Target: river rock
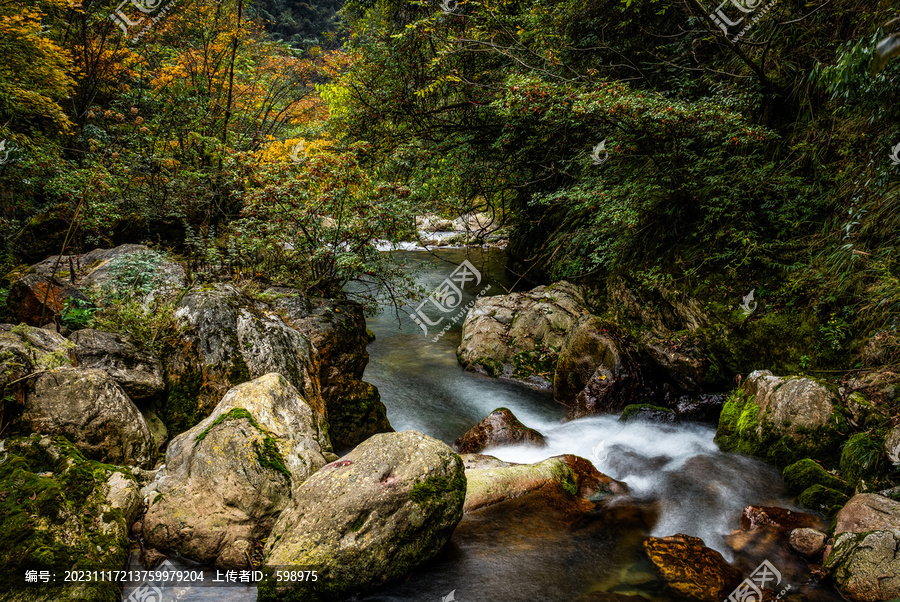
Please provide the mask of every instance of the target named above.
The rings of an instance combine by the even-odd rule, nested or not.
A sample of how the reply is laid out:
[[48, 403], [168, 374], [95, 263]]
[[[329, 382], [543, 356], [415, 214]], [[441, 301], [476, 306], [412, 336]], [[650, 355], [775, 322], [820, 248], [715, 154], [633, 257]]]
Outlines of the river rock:
[[139, 349], [122, 335], [89, 329], [82, 329], [71, 334], [69, 340], [76, 344], [75, 354], [79, 367], [101, 369], [105, 371], [119, 384], [133, 401], [142, 401], [151, 399], [164, 392], [164, 383], [161, 362], [151, 352]]
[[702, 389], [702, 384], [709, 366], [709, 360], [693, 345], [680, 345], [670, 339], [651, 339], [643, 343], [642, 347], [658, 366], [676, 383], [685, 391], [691, 393], [699, 393]]
[[773, 529], [786, 534], [798, 528], [806, 528], [823, 529], [827, 527], [823, 520], [810, 514], [772, 506], [746, 506], [743, 511], [740, 521], [741, 529], [748, 531], [763, 528]]
[[726, 561], [719, 552], [707, 547], [702, 539], [681, 534], [661, 538], [651, 537], [644, 542], [644, 547], [651, 562], [663, 581], [678, 599], [702, 602], [720, 602], [728, 598], [728, 596], [743, 579], [741, 572]]
[[50, 277], [34, 273], [28, 274], [14, 282], [10, 288], [6, 303], [5, 313], [8, 319], [16, 323], [22, 323], [32, 326], [40, 326], [50, 323], [58, 322], [68, 299], [74, 299], [82, 303], [91, 305], [90, 301], [79, 289], [57, 277]]
[[633, 343], [615, 327], [592, 315], [582, 315], [569, 329], [563, 342], [554, 374], [554, 395], [557, 400], [571, 407], [570, 418], [575, 418], [594, 413], [617, 412], [637, 400], [645, 386]]
[[648, 404], [633, 404], [625, 407], [622, 411], [619, 417], [619, 422], [628, 422], [634, 420], [658, 423], [663, 424], [672, 424], [676, 422], [678, 418], [674, 411], [670, 409]]
[[826, 534], [815, 529], [803, 527], [795, 529], [791, 531], [789, 539], [789, 544], [791, 548], [799, 554], [807, 558], [814, 559], [821, 559], [825, 546], [827, 538]]
[[[325, 464], [314, 412], [290, 383], [279, 374], [268, 374], [231, 389], [208, 417], [170, 442], [166, 454], [166, 464], [157, 477], [155, 494], [143, 522], [145, 536], [150, 546], [175, 552], [202, 562], [213, 562], [237, 540], [258, 541], [267, 536], [280, 512], [287, 506], [293, 491]], [[235, 550], [231, 549], [223, 562], [232, 565]]]
[[[75, 569], [120, 570], [124, 567], [130, 547], [128, 536], [130, 526], [140, 509], [137, 485], [128, 472], [87, 459], [64, 438], [33, 435], [29, 437], [7, 438], [0, 443], [0, 581], [3, 585], [2, 599], [16, 602], [70, 600], [121, 600], [121, 586], [111, 580], [74, 583], [63, 581], [65, 571]], [[56, 580], [27, 587], [23, 578], [26, 570], [45, 571], [56, 574]]]
[[316, 351], [318, 359], [321, 394], [326, 406], [331, 440], [336, 449], [350, 449], [374, 434], [393, 431], [388, 419], [385, 407], [375, 386], [361, 381], [369, 356], [366, 348], [369, 341], [365, 325], [364, 311], [361, 304], [348, 300], [305, 299], [295, 289], [271, 288], [265, 292], [273, 298], [269, 305], [284, 316], [288, 323], [308, 338]]
[[[320, 600], [339, 600], [400, 578], [416, 566], [435, 556], [448, 541], [463, 514], [466, 480], [461, 459], [444, 443], [413, 431], [396, 433], [378, 434], [368, 439], [339, 461], [331, 463], [315, 474], [296, 490], [289, 507], [281, 515], [268, 540], [265, 561], [268, 566], [309, 566], [318, 569], [318, 582], [294, 582], [289, 596], [313, 602]], [[273, 582], [260, 589], [260, 601], [273, 600], [285, 592], [278, 592]]]
[[31, 392], [27, 395], [23, 420], [34, 432], [64, 436], [89, 458], [112, 464], [135, 465], [146, 468], [151, 466], [155, 458], [155, 448], [150, 430], [139, 410], [115, 381], [103, 370], [62, 367], [46, 372], [37, 378]]
[[782, 468], [805, 457], [826, 461], [830, 464], [836, 464], [840, 454], [840, 443], [845, 439], [837, 428], [839, 421], [834, 418], [836, 407], [841, 401], [831, 387], [809, 378], [773, 376], [770, 371], [755, 371], [745, 380], [741, 389], [732, 394], [722, 410], [715, 440], [723, 449], [758, 456]]
[[883, 529], [900, 529], [900, 502], [891, 499], [877, 494], [856, 494], [850, 500], [838, 514], [836, 520], [835, 533], [860, 533]]
[[162, 417], [170, 431], [182, 432], [204, 418], [231, 387], [272, 372], [283, 375], [301, 394], [304, 400], [315, 412], [321, 442], [330, 444], [327, 435], [326, 413], [317, 379], [318, 367], [314, 352], [307, 338], [284, 322], [275, 312], [262, 310], [230, 285], [218, 284], [211, 287], [191, 289], [178, 304], [176, 315], [182, 328], [164, 361], [167, 384], [166, 399], [162, 409]]
[[528, 292], [478, 298], [464, 320], [461, 343], [457, 351], [458, 360], [466, 369], [497, 377], [515, 378], [542, 387], [549, 387], [558, 351], [561, 347], [568, 331], [578, 318], [587, 312], [580, 288], [563, 280], [548, 286], [540, 286]]
[[536, 430], [528, 427], [521, 423], [509, 409], [499, 407], [454, 442], [453, 449], [459, 453], [476, 454], [489, 447], [508, 445], [523, 444], [541, 447], [546, 445], [543, 435]]
[[550, 458], [536, 464], [495, 466], [490, 462], [482, 462], [466, 469], [467, 485], [464, 511], [468, 512], [541, 490], [545, 493], [552, 492], [562, 497], [575, 497], [596, 502], [615, 494], [628, 494], [627, 486], [597, 471], [589, 461], [572, 455], [565, 455]]

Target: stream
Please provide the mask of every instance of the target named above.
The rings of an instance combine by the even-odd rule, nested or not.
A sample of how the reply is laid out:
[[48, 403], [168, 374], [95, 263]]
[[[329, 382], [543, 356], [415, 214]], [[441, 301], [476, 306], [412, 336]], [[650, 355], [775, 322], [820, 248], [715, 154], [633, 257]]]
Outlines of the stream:
[[[788, 575], [795, 574], [797, 560], [774, 547], [757, 552], [752, 560], [737, 558], [725, 539], [739, 524], [742, 509], [748, 505], [772, 505], [796, 509], [777, 470], [753, 458], [721, 452], [713, 441], [714, 427], [697, 424], [664, 425], [637, 421], [619, 424], [617, 416], [595, 416], [564, 422], [566, 408], [555, 402], [550, 393], [464, 371], [455, 360], [463, 318], [434, 341], [438, 326], [426, 336], [407, 314], [408, 307], [399, 316], [390, 310], [366, 319], [376, 338], [369, 346], [370, 360], [363, 379], [379, 387], [391, 423], [397, 431], [414, 429], [450, 444], [497, 407], [507, 407], [525, 424], [546, 436], [547, 448], [516, 446], [489, 449], [485, 453], [510, 462], [533, 463], [558, 454], [575, 454], [591, 460], [599, 471], [628, 484], [636, 503], [654, 507], [654, 520], [642, 522], [616, 516], [569, 524], [551, 509], [517, 504], [503, 504], [466, 515], [441, 555], [414, 571], [406, 580], [357, 599], [369, 602], [407, 601], [442, 602], [533, 602], [573, 601], [592, 590], [644, 596], [655, 602], [669, 602], [642, 550], [644, 538], [681, 533], [697, 537], [743, 569], [771, 552], [770, 560]], [[481, 282], [468, 284], [460, 308], [490, 283], [488, 294], [502, 294], [515, 285], [504, 268], [504, 252], [494, 249], [442, 249], [435, 254], [412, 250], [396, 251], [402, 261], [419, 269], [418, 280], [430, 291], [467, 258], [481, 273]], [[253, 588], [195, 588], [181, 594], [180, 600], [255, 600]], [[831, 590], [813, 588], [812, 600], [840, 600]], [[174, 558], [175, 567], [187, 567], [191, 564]]]

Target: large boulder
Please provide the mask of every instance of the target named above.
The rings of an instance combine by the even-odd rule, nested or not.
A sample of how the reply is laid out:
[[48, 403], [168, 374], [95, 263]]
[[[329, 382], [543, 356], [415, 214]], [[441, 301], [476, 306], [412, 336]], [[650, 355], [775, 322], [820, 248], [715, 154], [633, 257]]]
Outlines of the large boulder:
[[514, 378], [535, 385], [549, 388], [558, 353], [564, 342], [566, 334], [579, 317], [587, 313], [582, 293], [576, 285], [563, 281], [547, 286], [540, 286], [527, 292], [478, 298], [467, 315], [462, 330], [462, 340], [457, 352], [458, 361], [467, 369], [498, 377]]
[[[138, 486], [130, 471], [88, 460], [65, 439], [33, 435], [27, 438], [12, 438], [0, 442], [0, 581], [4, 586], [0, 599], [12, 602], [79, 600], [115, 601], [121, 599], [121, 586], [113, 580], [101, 580], [75, 583], [62, 580], [67, 570], [122, 570], [130, 548], [128, 533], [140, 509]], [[23, 579], [26, 570], [45, 571], [56, 574], [56, 581], [28, 586]]]
[[80, 267], [80, 273], [75, 282], [82, 288], [97, 288], [103, 290], [116, 288], [114, 280], [119, 279], [128, 270], [131, 282], [121, 283], [130, 285], [134, 278], [130, 272], [137, 272], [144, 282], [140, 283], [148, 289], [173, 291], [183, 289], [187, 284], [187, 276], [183, 267], [179, 264], [168, 260], [160, 253], [138, 244], [126, 244], [110, 249], [96, 249], [77, 257], [77, 263]]
[[150, 467], [155, 459], [155, 447], [149, 427], [138, 409], [116, 382], [103, 370], [62, 367], [48, 371], [37, 378], [26, 398], [25, 409], [22, 419], [34, 431], [50, 435], [63, 435], [89, 458], [113, 464]]
[[48, 330], [23, 325], [19, 325], [9, 330], [0, 330], [0, 386], [8, 393], [18, 392], [20, 401], [24, 403], [24, 377], [45, 370], [74, 364], [75, 360], [73, 350], [75, 346], [59, 334]]
[[567, 455], [549, 458], [539, 463], [522, 465], [502, 463], [489, 456], [465, 455], [464, 459], [466, 466], [467, 487], [464, 511], [469, 512], [508, 500], [518, 498], [537, 491], [569, 500], [576, 498], [598, 503], [613, 494], [628, 494], [627, 486], [597, 471], [590, 462], [577, 456]]
[[563, 342], [554, 374], [554, 395], [557, 400], [573, 408], [570, 417], [578, 417], [595, 413], [620, 411], [627, 405], [635, 403], [646, 387], [642, 373], [636, 360], [636, 351], [632, 342], [615, 327], [592, 315], [582, 315], [569, 329]]
[[825, 568], [830, 571], [836, 584], [843, 595], [852, 600], [871, 602], [900, 598], [900, 502], [875, 494], [856, 494], [837, 515], [835, 530], [835, 541], [831, 552], [826, 559]]
[[325, 446], [319, 438], [314, 412], [290, 383], [278, 373], [267, 375], [231, 389], [208, 417], [171, 441], [167, 449], [165, 467], [157, 474], [155, 495], [143, 521], [145, 538], [152, 547], [176, 552], [202, 562], [212, 562], [238, 541], [255, 542], [267, 536], [280, 512], [288, 505], [292, 492], [326, 463], [322, 453]]
[[75, 354], [79, 367], [105, 370], [134, 401], [142, 401], [154, 398], [163, 392], [164, 384], [161, 361], [150, 352], [136, 347], [122, 335], [90, 329], [83, 329], [72, 333], [69, 338], [76, 345]]
[[210, 287], [196, 288], [185, 294], [177, 306], [176, 315], [182, 328], [164, 359], [167, 389], [162, 417], [170, 431], [183, 432], [205, 417], [231, 387], [271, 372], [281, 374], [299, 391], [318, 417], [318, 427], [322, 442], [327, 440], [326, 413], [317, 378], [318, 368], [315, 354], [307, 338], [292, 328], [274, 312], [259, 309], [256, 304], [229, 285], [220, 284]]
[[839, 395], [829, 386], [810, 378], [772, 376], [770, 371], [754, 371], [745, 381], [742, 387], [731, 395], [722, 410], [715, 440], [723, 449], [760, 457], [782, 468], [806, 457], [825, 461], [832, 465], [837, 464], [843, 439], [839, 429], [845, 421], [836, 409], [840, 402]]
[[307, 299], [296, 289], [273, 287], [265, 290], [264, 295], [270, 298], [269, 305], [282, 316], [290, 325], [308, 338], [317, 354], [319, 366], [319, 384], [327, 412], [330, 438], [336, 449], [350, 449], [374, 434], [393, 431], [377, 388], [361, 380], [368, 361], [366, 325], [362, 304], [348, 300]]
[[660, 577], [677, 599], [699, 602], [720, 602], [726, 599], [739, 583], [743, 580], [743, 576], [739, 570], [727, 563], [720, 553], [706, 546], [702, 539], [681, 534], [661, 538], [651, 537], [644, 542], [646, 553]]
[[60, 278], [31, 273], [15, 281], [10, 288], [6, 303], [5, 314], [10, 321], [39, 327], [50, 323], [59, 322], [62, 313], [66, 303], [71, 299], [84, 304], [91, 305], [90, 301], [79, 289]]
[[453, 449], [459, 453], [470, 454], [476, 454], [489, 447], [505, 445], [525, 444], [542, 447], [546, 445], [543, 435], [536, 430], [528, 427], [521, 423], [509, 409], [499, 407], [454, 442]]
[[[463, 514], [466, 480], [461, 458], [443, 443], [414, 431], [374, 435], [339, 461], [329, 464], [303, 483], [294, 494], [289, 507], [282, 513], [269, 538], [265, 553], [265, 564], [271, 567], [301, 566], [314, 567], [318, 572], [318, 580], [281, 586], [290, 589], [291, 600], [341, 600], [403, 576], [416, 566], [435, 556], [448, 541]], [[259, 600], [274, 600], [285, 593], [273, 581], [260, 589]]]

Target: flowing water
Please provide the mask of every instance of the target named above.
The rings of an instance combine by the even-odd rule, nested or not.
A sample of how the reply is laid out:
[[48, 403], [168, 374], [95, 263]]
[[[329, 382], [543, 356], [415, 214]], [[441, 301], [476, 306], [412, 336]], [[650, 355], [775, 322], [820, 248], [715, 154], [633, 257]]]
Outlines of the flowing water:
[[[662, 536], [680, 533], [700, 537], [710, 546], [746, 569], [748, 558], [737, 558], [725, 538], [738, 526], [742, 508], [752, 504], [794, 508], [778, 472], [764, 463], [740, 455], [721, 453], [713, 442], [714, 428], [702, 424], [661, 425], [643, 422], [619, 423], [616, 416], [596, 416], [565, 422], [566, 408], [554, 402], [550, 393], [464, 371], [457, 363], [455, 352], [460, 340], [461, 318], [440, 337], [436, 326], [426, 336], [408, 315], [409, 307], [398, 315], [390, 310], [366, 320], [376, 338], [369, 346], [370, 359], [364, 379], [378, 386], [391, 423], [397, 431], [415, 429], [449, 444], [498, 407], [508, 407], [522, 422], [546, 435], [547, 448], [517, 446], [491, 449], [485, 452], [509, 462], [532, 463], [559, 454], [575, 454], [590, 459], [601, 472], [627, 483], [639, 507], [652, 508], [650, 520], [636, 520], [629, 513], [573, 522], [558, 509], [524, 504], [503, 504], [467, 515], [442, 553], [401, 582], [360, 598], [366, 601], [482, 602], [571, 601], [592, 590], [642, 595], [658, 602], [667, 600], [640, 546], [647, 535]], [[429, 290], [439, 285], [466, 258], [481, 272], [481, 283], [470, 282], [463, 295], [462, 308], [489, 284], [488, 294], [502, 294], [516, 285], [504, 270], [502, 251], [446, 249], [435, 254], [408, 250], [397, 253], [406, 264], [419, 268], [419, 281]], [[779, 566], [793, 565], [797, 561], [774, 548], [758, 551]], [[189, 592], [182, 600], [226, 599], [204, 588]], [[228, 600], [254, 600], [253, 590], [229, 589]], [[816, 599], [839, 599], [827, 591], [817, 591]], [[797, 574], [788, 566], [785, 575]]]

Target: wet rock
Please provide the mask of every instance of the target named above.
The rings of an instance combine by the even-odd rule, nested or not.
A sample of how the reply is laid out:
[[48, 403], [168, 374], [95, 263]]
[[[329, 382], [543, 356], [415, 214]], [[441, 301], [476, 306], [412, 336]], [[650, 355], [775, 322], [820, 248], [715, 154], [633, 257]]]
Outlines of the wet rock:
[[702, 422], [706, 423], [717, 424], [727, 396], [720, 394], [699, 394], [697, 395], [687, 395], [679, 396], [674, 403], [673, 408], [678, 419], [682, 421]]
[[40, 326], [50, 323], [58, 323], [67, 300], [74, 299], [90, 306], [91, 302], [79, 289], [57, 277], [48, 277], [37, 274], [28, 274], [13, 283], [8, 294], [5, 314], [10, 321], [17, 323], [22, 323], [32, 326]]
[[462, 332], [462, 340], [457, 352], [458, 361], [467, 369], [496, 377], [514, 378], [539, 387], [549, 388], [556, 360], [556, 355], [563, 343], [567, 332], [579, 317], [587, 312], [580, 289], [569, 282], [560, 282], [547, 286], [540, 286], [528, 292], [479, 298], [466, 316]]
[[813, 515], [773, 506], [748, 506], [743, 509], [740, 523], [743, 530], [748, 531], [763, 528], [768, 528], [776, 530], [782, 533], [788, 533], [795, 529], [804, 528], [825, 529], [827, 525], [819, 518]]
[[546, 445], [543, 435], [534, 429], [527, 427], [518, 420], [511, 411], [506, 408], [498, 408], [454, 442], [453, 449], [459, 453], [472, 454], [479, 453], [489, 447], [508, 445], [523, 444], [541, 447]]
[[141, 413], [120, 387], [105, 371], [93, 369], [83, 370], [70, 367], [62, 367], [44, 373], [35, 380], [32, 391], [28, 394], [22, 419], [34, 432], [64, 436], [89, 458], [112, 464], [135, 465], [146, 468], [151, 466], [155, 458], [155, 450], [151, 433]]
[[[65, 439], [34, 435], [27, 438], [8, 438], [3, 441], [0, 466], [0, 582], [4, 587], [1, 597], [6, 600], [116, 600], [121, 598], [121, 587], [113, 581], [66, 583], [63, 579], [64, 571], [89, 567], [93, 570], [122, 570], [129, 551], [128, 532], [136, 513], [135, 496], [137, 485], [128, 473], [87, 459]], [[41, 584], [38, 597], [33, 586], [26, 589], [23, 577], [26, 570], [48, 571], [57, 575], [57, 580]]]
[[809, 378], [777, 377], [766, 371], [754, 371], [745, 381], [741, 389], [730, 396], [721, 413], [715, 440], [724, 449], [761, 457], [783, 468], [805, 457], [836, 464], [840, 453], [840, 443], [846, 438], [836, 429], [835, 408], [841, 401], [831, 387]]
[[273, 287], [264, 292], [273, 299], [267, 304], [286, 319], [287, 323], [307, 337], [316, 351], [318, 359], [321, 394], [327, 409], [331, 440], [336, 449], [348, 449], [354, 447], [372, 435], [393, 430], [387, 418], [386, 410], [377, 388], [361, 380], [369, 357], [366, 347], [369, 342], [363, 309], [359, 303], [348, 300], [307, 299], [295, 289]]
[[842, 491], [829, 488], [822, 485], [816, 484], [804, 490], [798, 497], [799, 504], [807, 508], [818, 511], [829, 518], [835, 516], [851, 497]]
[[789, 542], [790, 547], [799, 554], [807, 558], [814, 559], [821, 559], [826, 544], [827, 536], [820, 531], [809, 528], [798, 528], [791, 531]]
[[785, 483], [794, 491], [803, 491], [814, 485], [820, 485], [837, 490], [848, 490], [849, 486], [846, 482], [828, 472], [816, 461], [806, 458], [786, 467], [782, 474]]
[[681, 534], [661, 538], [651, 537], [643, 544], [649, 559], [664, 582], [677, 598], [701, 602], [720, 602], [725, 599], [743, 579], [741, 572], [726, 562], [720, 553], [705, 546], [702, 539]]
[[673, 424], [677, 421], [677, 417], [674, 411], [670, 409], [648, 404], [633, 404], [625, 407], [619, 417], [619, 422], [627, 422], [635, 420], [665, 424]]
[[554, 457], [535, 464], [501, 466], [480, 468], [467, 469], [466, 474], [468, 482], [465, 503], [465, 511], [469, 512], [480, 508], [523, 496], [538, 490], [552, 490], [564, 496], [600, 501], [610, 495], [627, 493], [627, 486], [597, 471], [589, 461], [575, 456], [568, 455]]
[[141, 563], [144, 569], [151, 570], [160, 565], [167, 557], [163, 554], [154, 548], [149, 548], [144, 550], [141, 556]]
[[144, 401], [155, 397], [163, 392], [164, 384], [162, 366], [158, 358], [147, 351], [141, 350], [121, 335], [90, 329], [83, 329], [73, 333], [69, 338], [76, 345], [75, 354], [78, 364], [81, 368], [100, 369], [106, 371], [134, 401]]
[[144, 533], [149, 545], [203, 562], [213, 562], [238, 539], [254, 542], [266, 537], [279, 514], [288, 505], [293, 491], [325, 464], [314, 414], [295, 388], [281, 375], [269, 374], [230, 390], [209, 416], [191, 429], [173, 439], [167, 449], [165, 466], [158, 474], [150, 507], [144, 519]]
[[481, 454], [466, 454], [464, 453], [459, 455], [463, 461], [465, 470], [492, 468], [502, 468], [514, 465], [514, 464], [499, 460], [499, 459], [493, 456]]
[[[441, 442], [414, 431], [374, 435], [338, 461], [328, 465], [315, 474], [296, 490], [290, 505], [281, 515], [268, 540], [265, 552], [265, 564], [269, 566], [315, 566], [318, 571], [318, 582], [299, 582], [289, 586], [291, 597], [310, 601], [342, 599], [356, 593], [364, 592], [401, 577], [413, 568], [435, 556], [446, 544], [463, 514], [466, 480], [461, 459], [450, 448]], [[260, 588], [260, 601], [273, 600], [287, 592], [277, 592], [274, 582]]]

